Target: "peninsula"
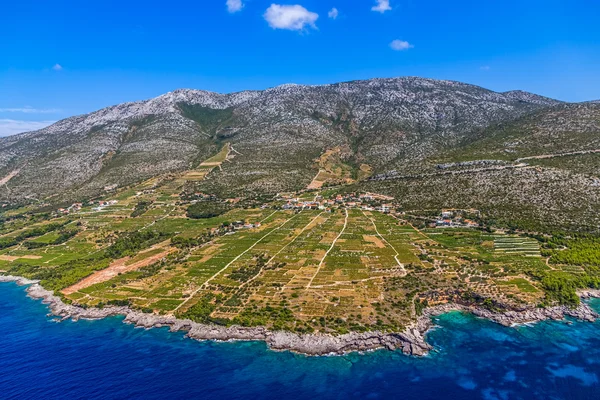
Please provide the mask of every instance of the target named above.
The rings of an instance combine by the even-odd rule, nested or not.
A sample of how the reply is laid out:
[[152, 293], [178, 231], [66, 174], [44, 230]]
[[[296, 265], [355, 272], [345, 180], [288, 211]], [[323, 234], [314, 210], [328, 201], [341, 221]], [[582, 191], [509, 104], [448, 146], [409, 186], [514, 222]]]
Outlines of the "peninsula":
[[[332, 354], [386, 348], [420, 356], [431, 349], [424, 338], [434, 315], [453, 310], [467, 311], [507, 326], [568, 316], [591, 321], [598, 317], [579, 297], [600, 288], [599, 183], [598, 104], [568, 104], [522, 92], [495, 93], [472, 85], [415, 78], [399, 78], [310, 87], [288, 85], [264, 91], [225, 95], [183, 89], [147, 101], [125, 104], [59, 122], [43, 130], [0, 139], [0, 279], [27, 284], [30, 297], [44, 300], [57, 318], [94, 319], [118, 315], [140, 327], [165, 326], [199, 340], [263, 340], [272, 348], [310, 354]], [[448, 103], [457, 115], [469, 115], [469, 119], [449, 118]]]

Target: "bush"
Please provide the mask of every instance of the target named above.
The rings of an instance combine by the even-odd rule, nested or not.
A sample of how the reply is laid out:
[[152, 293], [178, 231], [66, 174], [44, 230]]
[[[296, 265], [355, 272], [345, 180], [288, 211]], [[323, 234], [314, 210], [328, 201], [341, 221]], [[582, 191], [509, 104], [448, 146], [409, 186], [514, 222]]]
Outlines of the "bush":
[[111, 258], [119, 258], [134, 254], [140, 250], [151, 246], [170, 237], [167, 233], [146, 230], [144, 231], [139, 231], [126, 234], [118, 238], [106, 251], [106, 255]]
[[50, 232], [60, 229], [67, 224], [53, 223], [49, 224], [27, 230], [21, 233], [13, 238], [0, 238], [0, 250], [17, 245], [27, 239], [34, 237], [38, 237]]
[[66, 242], [73, 237], [80, 231], [75, 229], [73, 230], [64, 230], [60, 232], [59, 237], [52, 241], [48, 242], [44, 242], [28, 241], [24, 242], [24, 246], [28, 249], [34, 249], [52, 245], [58, 245]]
[[146, 212], [152, 203], [153, 202], [147, 201], [141, 201], [135, 206], [134, 210], [130, 216], [134, 218], [140, 216]]
[[206, 219], [216, 217], [226, 213], [230, 210], [229, 205], [223, 203], [211, 202], [199, 202], [189, 206], [187, 210], [187, 217], [194, 219]]
[[554, 275], [547, 275], [541, 280], [542, 286], [546, 293], [547, 299], [557, 302], [562, 305], [575, 306], [579, 306], [580, 300], [576, 293], [576, 290], [579, 285], [576, 280], [566, 276], [567, 275], [552, 274]]
[[190, 320], [201, 323], [205, 323], [212, 322], [210, 317], [211, 313], [215, 310], [216, 306], [213, 301], [216, 297], [212, 294], [206, 294], [195, 304], [186, 311], [181, 317], [190, 319]]

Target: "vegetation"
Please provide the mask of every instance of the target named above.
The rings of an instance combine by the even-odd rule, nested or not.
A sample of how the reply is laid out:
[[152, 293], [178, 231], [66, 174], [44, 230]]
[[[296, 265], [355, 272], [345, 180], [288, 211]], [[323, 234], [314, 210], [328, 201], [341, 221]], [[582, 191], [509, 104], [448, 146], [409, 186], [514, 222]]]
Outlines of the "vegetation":
[[590, 267], [600, 267], [600, 237], [588, 235], [574, 235], [569, 238], [559, 238], [548, 241], [547, 246], [553, 249], [545, 252], [550, 256], [552, 264], [568, 264]]
[[211, 314], [215, 310], [218, 297], [210, 293], [208, 294], [204, 294], [193, 306], [188, 309], [185, 313], [181, 314], [181, 317], [189, 319], [193, 321], [201, 323], [205, 323], [212, 322]]
[[0, 250], [14, 246], [22, 242], [27, 239], [34, 237], [38, 237], [62, 228], [65, 224], [57, 223], [51, 223], [49, 224], [43, 225], [23, 231], [12, 237], [4, 237], [0, 238]]
[[65, 229], [60, 231], [57, 235], [49, 240], [45, 241], [38, 240], [34, 241], [27, 241], [22, 244], [28, 249], [34, 249], [47, 246], [57, 245], [65, 243], [78, 234], [80, 230], [74, 229]]
[[148, 209], [151, 206], [152, 202], [150, 201], [141, 201], [136, 204], [136, 205], [134, 210], [130, 216], [134, 218], [143, 215]]
[[103, 269], [107, 267], [110, 261], [99, 254], [65, 262], [59, 268], [21, 263], [16, 264], [9, 269], [10, 273], [15, 275], [28, 276], [34, 279], [41, 280], [41, 284], [46, 288], [50, 290], [59, 290], [74, 284], [87, 276], [94, 271]]
[[194, 121], [198, 124], [206, 129], [214, 135], [219, 134], [219, 139], [223, 139], [229, 137], [227, 129], [223, 129], [231, 119], [233, 115], [233, 110], [230, 108], [222, 110], [220, 109], [213, 109], [199, 105], [195, 105], [184, 103], [179, 103], [178, 106], [184, 116]]
[[201, 201], [196, 203], [189, 206], [187, 210], [187, 214], [188, 218], [197, 219], [206, 219], [216, 217], [224, 214], [230, 210], [230, 207], [227, 205], [222, 203]]
[[548, 274], [542, 278], [541, 283], [547, 294], [547, 302], [557, 301], [560, 304], [574, 306], [578, 305], [580, 300], [576, 293], [576, 289], [586, 286], [582, 282], [572, 278], [573, 277], [563, 274]]
[[114, 259], [134, 255], [140, 250], [151, 246], [170, 237], [168, 233], [153, 231], [155, 230], [147, 230], [143, 231], [139, 231], [125, 234], [119, 237], [105, 252], [107, 256]]
[[[350, 182], [367, 177], [354, 172], [360, 167], [366, 175], [369, 169], [351, 156], [351, 149], [339, 148], [319, 157], [320, 148], [300, 153], [272, 154], [278, 161], [263, 167], [271, 174], [286, 174], [280, 165], [319, 164], [325, 182], [338, 186], [284, 194], [309, 203], [320, 197], [330, 199], [366, 188], [372, 193], [393, 193], [398, 213], [387, 214], [373, 210], [385, 200], [364, 200], [369, 210], [346, 204], [290, 210], [281, 209], [288, 201], [265, 194], [261, 186], [269, 183], [239, 169], [249, 157], [243, 148], [228, 143], [217, 146], [192, 170], [152, 178], [102, 197], [110, 203], [98, 207], [87, 202], [67, 213], [30, 208], [12, 209], [3, 214], [0, 235], [0, 269], [7, 273], [41, 280], [43, 285], [61, 294], [67, 301], [86, 307], [112, 305], [126, 305], [145, 312], [174, 315], [205, 323], [236, 324], [302, 332], [400, 331], [428, 307], [447, 302], [476, 305], [500, 312], [528, 307], [578, 304], [577, 289], [600, 287], [600, 264], [597, 250], [600, 240], [597, 235], [545, 229], [545, 217], [539, 220], [523, 216], [529, 211], [510, 204], [497, 204], [497, 211], [487, 209], [463, 210], [462, 216], [480, 223], [481, 228], [435, 228], [430, 225], [441, 213], [440, 203], [462, 201], [463, 193], [447, 187], [469, 189], [471, 175], [429, 179], [426, 187], [432, 194], [426, 199], [414, 193], [423, 180], [407, 179], [392, 192], [385, 181]], [[302, 182], [289, 181], [291, 185], [309, 185], [317, 171], [299, 172]], [[235, 184], [227, 188], [229, 179], [243, 181], [256, 189], [240, 192]], [[507, 201], [500, 187], [494, 199]], [[220, 121], [215, 117], [215, 129], [223, 129]], [[150, 125], [142, 124], [134, 128], [145, 129]]]
[[233, 322], [242, 326], [271, 326], [276, 330], [293, 330], [292, 326], [295, 321], [295, 318], [292, 311], [286, 307], [275, 307], [267, 306], [263, 308], [256, 308], [246, 309], [235, 318]]
[[187, 249], [199, 246], [206, 243], [211, 239], [211, 235], [201, 235], [201, 236], [190, 238], [179, 236], [174, 237], [171, 241], [172, 245], [180, 249]]

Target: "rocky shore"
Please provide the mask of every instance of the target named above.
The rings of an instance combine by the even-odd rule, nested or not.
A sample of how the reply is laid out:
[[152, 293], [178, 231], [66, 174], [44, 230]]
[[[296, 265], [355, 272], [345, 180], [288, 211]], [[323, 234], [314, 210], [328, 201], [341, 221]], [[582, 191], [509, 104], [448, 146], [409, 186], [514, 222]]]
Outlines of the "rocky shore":
[[[350, 333], [342, 335], [314, 334], [299, 334], [281, 331], [274, 332], [262, 327], [252, 327], [207, 325], [168, 316], [162, 316], [139, 312], [126, 307], [83, 308], [66, 304], [60, 298], [44, 288], [37, 282], [20, 277], [8, 276], [0, 276], [0, 282], [14, 282], [23, 286], [28, 286], [27, 293], [31, 298], [40, 300], [49, 307], [51, 314], [63, 320], [98, 319], [114, 316], [125, 316], [124, 322], [146, 329], [162, 327], [167, 327], [172, 331], [185, 331], [188, 337], [197, 340], [238, 341], [265, 341], [272, 350], [287, 350], [308, 355], [344, 354], [357, 351], [366, 351], [379, 349], [400, 350], [409, 355], [421, 356], [426, 354], [432, 349], [425, 339], [426, 332], [434, 326], [431, 317], [454, 311], [470, 312], [479, 317], [488, 319], [505, 326], [549, 320], [561, 320], [569, 316], [585, 321], [595, 321], [599, 316], [585, 302], [575, 309], [563, 306], [496, 313], [485, 309], [454, 304], [447, 304], [428, 308], [420, 318], [403, 332], [397, 333], [386, 333], [377, 331], [360, 333]], [[600, 297], [600, 291], [589, 291], [580, 294], [583, 298]]]
[[596, 289], [587, 289], [583, 290], [579, 290], [578, 295], [583, 299], [596, 298], [600, 298], [600, 290]]

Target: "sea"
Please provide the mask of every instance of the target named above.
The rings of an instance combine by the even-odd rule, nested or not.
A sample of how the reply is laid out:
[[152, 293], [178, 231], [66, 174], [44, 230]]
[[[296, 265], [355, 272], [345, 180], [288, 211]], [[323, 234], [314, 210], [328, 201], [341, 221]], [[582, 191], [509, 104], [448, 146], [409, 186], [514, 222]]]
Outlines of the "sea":
[[[24, 288], [12, 283], [0, 283], [0, 399], [349, 399], [568, 399], [600, 399], [600, 323], [588, 323], [571, 320], [560, 322], [543, 322], [528, 326], [509, 328], [459, 312], [448, 313], [434, 319], [437, 327], [428, 333], [428, 340], [436, 348], [429, 356], [418, 358], [384, 350], [343, 356], [309, 357], [288, 352], [273, 352], [260, 342], [198, 342], [164, 329], [143, 330], [123, 323], [121, 317], [96, 321], [58, 322], [48, 315], [47, 306], [27, 297]], [[600, 309], [600, 301], [593, 300], [591, 306]]]

